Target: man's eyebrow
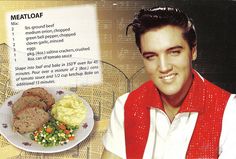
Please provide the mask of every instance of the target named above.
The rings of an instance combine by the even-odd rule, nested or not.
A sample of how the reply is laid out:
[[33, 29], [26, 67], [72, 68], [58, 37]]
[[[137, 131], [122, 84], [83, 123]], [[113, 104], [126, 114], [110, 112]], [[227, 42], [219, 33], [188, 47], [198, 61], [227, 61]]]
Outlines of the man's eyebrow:
[[171, 47], [166, 50], [168, 51], [176, 49], [183, 49], [183, 47], [179, 45], [176, 45], [178, 46]]

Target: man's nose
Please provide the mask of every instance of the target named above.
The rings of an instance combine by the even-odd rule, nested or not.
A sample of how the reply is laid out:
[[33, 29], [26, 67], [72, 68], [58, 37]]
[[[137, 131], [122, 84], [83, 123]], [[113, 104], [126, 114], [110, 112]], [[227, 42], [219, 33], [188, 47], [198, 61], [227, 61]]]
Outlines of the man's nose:
[[170, 71], [172, 67], [171, 66], [170, 61], [169, 63], [168, 56], [167, 58], [164, 54], [163, 56], [160, 56], [159, 61], [159, 71], [162, 73], [166, 73]]

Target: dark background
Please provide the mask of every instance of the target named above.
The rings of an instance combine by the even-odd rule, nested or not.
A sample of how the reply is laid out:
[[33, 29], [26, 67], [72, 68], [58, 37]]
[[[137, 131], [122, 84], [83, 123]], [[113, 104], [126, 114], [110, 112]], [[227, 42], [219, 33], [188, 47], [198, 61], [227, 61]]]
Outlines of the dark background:
[[194, 65], [195, 69], [199, 71], [205, 78], [219, 86], [231, 92], [236, 93], [236, 35], [236, 3], [232, 1], [217, 1], [199, 2], [191, 1], [180, 4], [178, 3], [174, 3], [177, 7], [183, 8], [194, 21], [197, 32], [198, 40], [198, 57]]

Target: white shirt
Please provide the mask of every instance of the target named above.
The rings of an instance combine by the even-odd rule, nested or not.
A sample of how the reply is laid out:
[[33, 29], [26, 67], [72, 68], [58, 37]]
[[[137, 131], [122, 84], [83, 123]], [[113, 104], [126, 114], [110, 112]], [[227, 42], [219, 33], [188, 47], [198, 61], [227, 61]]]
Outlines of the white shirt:
[[[167, 116], [162, 110], [155, 108], [151, 108], [150, 113], [150, 127], [149, 134], [143, 158], [146, 159], [184, 159], [187, 151], [188, 145], [190, 141], [196, 122], [198, 116], [198, 112], [192, 112], [178, 113], [175, 117], [171, 124]], [[124, 127], [124, 105], [128, 96], [128, 93], [118, 98], [115, 104], [115, 106], [112, 112], [109, 126], [107, 132], [104, 137], [103, 140], [104, 147], [109, 151], [124, 159], [126, 158]], [[236, 159], [236, 99], [236, 95], [232, 94], [229, 99], [226, 106], [223, 117], [222, 125], [222, 129], [219, 146], [220, 147], [219, 154], [219, 159]]]

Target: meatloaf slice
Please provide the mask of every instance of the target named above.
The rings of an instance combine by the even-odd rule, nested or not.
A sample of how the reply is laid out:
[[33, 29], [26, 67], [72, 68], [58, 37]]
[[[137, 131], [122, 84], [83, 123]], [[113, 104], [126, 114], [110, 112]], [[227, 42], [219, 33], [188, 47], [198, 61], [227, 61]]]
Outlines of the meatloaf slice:
[[22, 95], [23, 96], [37, 96], [41, 98], [46, 103], [47, 107], [47, 109], [50, 109], [51, 107], [55, 102], [55, 100], [53, 96], [51, 95], [53, 94], [48, 93], [47, 90], [43, 89], [45, 88], [38, 87], [34, 87], [36, 88], [31, 88], [24, 91]]
[[49, 113], [48, 113], [41, 108], [37, 107], [27, 107], [22, 110], [16, 113], [13, 119], [13, 124], [16, 130], [20, 133], [24, 133], [31, 132], [41, 127], [42, 127], [42, 125], [49, 121], [50, 118]]
[[27, 107], [35, 107], [44, 108], [42, 109], [47, 110], [47, 106], [40, 97], [34, 96], [25, 96], [20, 98], [13, 104], [12, 109], [12, 111], [14, 115], [18, 112]]

